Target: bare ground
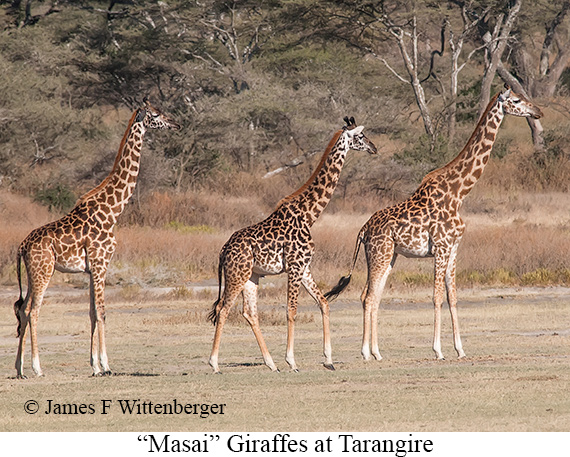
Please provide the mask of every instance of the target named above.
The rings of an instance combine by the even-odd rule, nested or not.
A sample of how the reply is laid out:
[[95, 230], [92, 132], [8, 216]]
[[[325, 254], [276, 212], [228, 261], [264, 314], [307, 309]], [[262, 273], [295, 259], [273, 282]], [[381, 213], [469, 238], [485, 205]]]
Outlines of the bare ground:
[[[0, 310], [0, 429], [4, 431], [131, 431], [144, 429], [179, 431], [347, 431], [570, 431], [570, 288], [460, 290], [460, 320], [467, 359], [455, 359], [448, 315], [444, 313], [443, 344], [447, 361], [434, 361], [431, 349], [433, 313], [428, 290], [389, 293], [382, 305], [380, 326], [382, 361], [365, 362], [360, 358], [361, 310], [357, 300], [351, 296], [333, 303], [331, 319], [335, 372], [323, 368], [321, 325], [320, 313], [307, 297], [303, 301], [296, 330], [296, 358], [302, 372], [290, 373], [284, 360], [286, 333], [283, 298], [261, 300], [262, 330], [280, 373], [271, 373], [264, 365], [251, 330], [240, 318], [233, 321], [224, 329], [220, 357], [223, 376], [213, 375], [207, 363], [214, 328], [204, 320], [213, 299], [173, 300], [166, 290], [144, 291], [126, 300], [120, 290], [108, 290], [107, 322], [108, 350], [114, 376], [99, 378], [90, 377], [88, 300], [86, 290], [52, 288], [39, 320], [40, 360], [46, 377], [32, 378], [29, 351], [26, 358], [27, 380], [16, 380], [13, 366], [16, 352], [15, 321], [11, 305], [16, 296], [15, 290], [4, 290], [0, 296], [6, 305]], [[201, 418], [195, 414], [122, 414], [118, 400], [137, 400], [158, 403], [225, 404], [224, 412]], [[87, 414], [45, 414], [50, 404], [87, 406]], [[38, 401], [39, 412], [28, 415], [23, 409], [27, 400]], [[103, 415], [103, 400], [111, 400], [112, 407]]]

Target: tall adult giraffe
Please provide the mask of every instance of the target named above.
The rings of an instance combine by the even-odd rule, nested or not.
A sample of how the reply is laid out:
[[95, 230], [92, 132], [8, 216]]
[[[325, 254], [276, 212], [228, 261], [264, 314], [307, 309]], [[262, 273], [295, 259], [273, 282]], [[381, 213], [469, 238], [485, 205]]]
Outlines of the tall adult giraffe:
[[433, 349], [438, 360], [444, 358], [441, 349], [441, 308], [446, 290], [451, 316], [455, 349], [460, 358], [465, 356], [461, 343], [456, 306], [457, 302], [455, 279], [457, 250], [466, 225], [458, 213], [463, 199], [470, 192], [481, 175], [488, 161], [498, 130], [505, 115], [540, 118], [543, 114], [538, 107], [514, 93], [507, 87], [504, 91], [497, 93], [490, 102], [463, 150], [448, 164], [426, 175], [415, 193], [406, 200], [394, 206], [383, 209], [372, 215], [359, 232], [350, 272], [325, 296], [332, 300], [349, 284], [361, 244], [364, 244], [368, 270], [367, 282], [361, 297], [364, 315], [362, 349], [363, 359], [369, 359], [371, 353], [378, 360], [382, 359], [378, 347], [378, 307], [386, 281], [398, 255], [415, 258], [434, 257], [435, 269], [433, 301], [434, 305], [434, 332]]
[[[122, 213], [134, 190], [139, 170], [140, 154], [146, 129], [180, 129], [179, 125], [161, 113], [145, 99], [143, 106], [134, 111], [122, 140], [111, 172], [99, 185], [81, 197], [71, 211], [60, 219], [33, 230], [20, 244], [17, 256], [17, 268], [20, 296], [14, 306], [18, 327], [19, 344], [15, 366], [18, 378], [25, 378], [23, 371], [25, 341], [29, 323], [32, 349], [32, 368], [37, 376], [42, 376], [37, 341], [37, 322], [44, 295], [54, 270], [70, 273], [88, 273], [90, 278], [91, 360], [93, 375], [105, 375], [110, 374], [105, 342], [104, 284], [108, 265], [115, 250], [116, 242], [113, 229], [118, 217]], [[26, 267], [28, 282], [26, 297], [23, 299], [21, 279], [21, 259]]]
[[[353, 118], [345, 117], [346, 126], [335, 133], [328, 145], [316, 169], [306, 183], [296, 191], [279, 202], [276, 210], [263, 221], [235, 232], [222, 248], [219, 257], [219, 295], [208, 318], [215, 324], [214, 342], [209, 362], [215, 372], [219, 374], [218, 355], [223, 327], [229, 312], [239, 294], [243, 293], [243, 315], [252, 328], [266, 365], [273, 371], [277, 370], [261, 334], [257, 311], [257, 294], [259, 278], [286, 272], [288, 276], [287, 305], [287, 319], [288, 325], [286, 359], [292, 370], [297, 371], [294, 355], [294, 326], [301, 283], [319, 305], [322, 314], [325, 366], [333, 371], [329, 326], [329, 304], [316, 284], [309, 269], [314, 250], [310, 229], [330, 200], [335, 189], [347, 154], [350, 149], [376, 153], [376, 147], [362, 132], [363, 126], [357, 127]], [[222, 273], [225, 280], [225, 291], [221, 295]]]

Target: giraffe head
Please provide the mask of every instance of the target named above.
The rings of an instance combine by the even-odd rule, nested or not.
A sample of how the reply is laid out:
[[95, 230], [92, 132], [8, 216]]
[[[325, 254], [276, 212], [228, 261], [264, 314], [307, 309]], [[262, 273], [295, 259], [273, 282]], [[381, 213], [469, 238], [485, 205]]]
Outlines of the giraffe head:
[[180, 130], [180, 125], [178, 124], [151, 105], [146, 96], [143, 101], [143, 107], [139, 108], [138, 112], [135, 119], [135, 122], [142, 122], [146, 129], [167, 129]]
[[343, 128], [344, 130], [343, 134], [347, 142], [348, 149], [362, 151], [366, 151], [371, 154], [377, 154], [377, 148], [362, 132], [365, 127], [356, 125], [354, 117], [350, 117], [346, 116], [344, 119], [347, 125]]
[[511, 88], [505, 85], [505, 89], [499, 94], [498, 99], [499, 103], [502, 103], [502, 108], [505, 114], [523, 117], [531, 117], [537, 119], [541, 118], [543, 114], [539, 108], [523, 97], [513, 92]]

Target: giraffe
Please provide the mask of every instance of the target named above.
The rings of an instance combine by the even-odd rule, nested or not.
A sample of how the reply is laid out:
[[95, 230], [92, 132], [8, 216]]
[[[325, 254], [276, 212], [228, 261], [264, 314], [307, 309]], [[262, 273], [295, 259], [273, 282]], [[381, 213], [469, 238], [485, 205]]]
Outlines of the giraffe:
[[[106, 351], [105, 332], [104, 285], [108, 265], [115, 250], [116, 242], [113, 229], [118, 217], [122, 213], [134, 190], [139, 170], [140, 154], [146, 129], [171, 129], [178, 130], [180, 126], [154, 108], [145, 98], [143, 106], [134, 111], [122, 140], [111, 172], [100, 184], [82, 196], [71, 211], [60, 219], [33, 230], [19, 245], [17, 256], [17, 271], [20, 295], [14, 306], [18, 324], [17, 332], [19, 343], [15, 365], [18, 378], [26, 378], [23, 372], [25, 341], [29, 324], [32, 356], [32, 367], [36, 376], [42, 376], [37, 340], [37, 322], [44, 295], [54, 271], [70, 273], [88, 273], [90, 277], [91, 365], [94, 376], [111, 374]], [[22, 295], [21, 267], [22, 259], [26, 269], [28, 282], [26, 297]]]
[[[229, 312], [239, 294], [243, 294], [243, 315], [252, 328], [266, 365], [273, 371], [278, 371], [267, 348], [260, 329], [257, 311], [257, 295], [259, 279], [267, 275], [276, 275], [285, 272], [288, 276], [287, 301], [287, 321], [288, 325], [286, 359], [292, 371], [298, 371], [294, 356], [294, 326], [297, 310], [298, 297], [301, 284], [318, 304], [322, 315], [325, 367], [334, 371], [332, 359], [329, 326], [329, 305], [313, 279], [309, 266], [314, 252], [314, 246], [310, 229], [329, 202], [336, 187], [348, 150], [366, 151], [372, 154], [378, 152], [375, 146], [362, 132], [363, 126], [356, 126], [354, 118], [345, 117], [346, 126], [335, 133], [328, 145], [317, 167], [306, 183], [296, 191], [279, 202], [275, 211], [263, 221], [235, 232], [221, 249], [218, 268], [219, 294], [208, 317], [215, 326], [214, 342], [209, 362], [215, 373], [219, 373], [218, 355], [223, 327]], [[221, 296], [222, 274], [225, 280], [225, 289]]]
[[434, 257], [434, 330], [433, 349], [437, 359], [444, 360], [441, 348], [441, 309], [446, 291], [451, 316], [454, 346], [459, 358], [465, 357], [460, 336], [457, 313], [457, 303], [455, 279], [457, 250], [466, 225], [458, 213], [463, 200], [480, 177], [489, 158], [499, 128], [505, 114], [517, 116], [539, 118], [543, 115], [540, 109], [527, 100], [515, 94], [507, 87], [492, 98], [466, 145], [456, 157], [446, 165], [427, 174], [414, 194], [403, 202], [381, 210], [372, 215], [359, 232], [349, 274], [341, 278], [338, 284], [324, 296], [331, 300], [335, 298], [348, 286], [362, 243], [366, 255], [368, 272], [367, 281], [361, 296], [363, 308], [363, 335], [361, 352], [364, 359], [369, 360], [371, 353], [377, 361], [382, 359], [378, 346], [378, 307], [385, 284], [399, 254], [411, 258]]

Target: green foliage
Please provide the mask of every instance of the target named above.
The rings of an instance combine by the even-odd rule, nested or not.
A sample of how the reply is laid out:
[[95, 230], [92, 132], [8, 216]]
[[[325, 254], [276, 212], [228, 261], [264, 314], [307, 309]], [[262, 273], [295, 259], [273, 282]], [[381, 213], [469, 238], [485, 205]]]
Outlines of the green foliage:
[[48, 207], [50, 211], [54, 211], [65, 212], [71, 209], [74, 205], [77, 199], [73, 192], [66, 186], [58, 183], [57, 185], [40, 190], [35, 194], [35, 201], [36, 201]]
[[430, 136], [424, 134], [418, 137], [416, 142], [411, 144], [401, 152], [394, 155], [394, 159], [398, 162], [405, 165], [412, 166], [420, 168], [420, 173], [424, 174], [426, 170], [432, 170], [444, 165], [449, 158], [447, 139], [442, 135], [438, 135], [434, 144], [432, 145]]

